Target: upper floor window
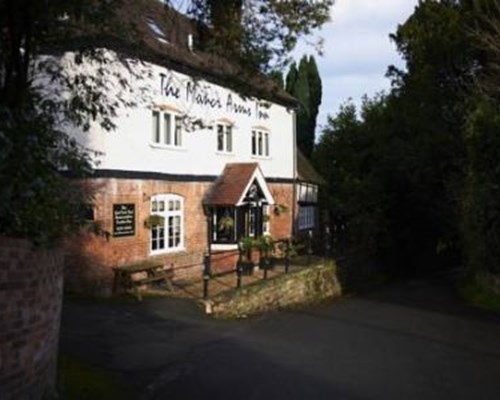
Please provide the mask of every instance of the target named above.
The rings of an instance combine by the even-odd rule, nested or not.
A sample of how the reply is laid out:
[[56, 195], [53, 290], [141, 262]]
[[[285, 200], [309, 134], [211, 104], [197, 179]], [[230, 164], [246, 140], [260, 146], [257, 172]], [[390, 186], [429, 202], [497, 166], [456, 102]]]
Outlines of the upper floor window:
[[154, 110], [152, 112], [152, 141], [154, 144], [172, 147], [182, 147], [182, 120], [180, 116], [174, 113]]
[[183, 232], [184, 232], [183, 209], [183, 197], [172, 194], [156, 195], [151, 198], [151, 215], [155, 215], [160, 217], [157, 221], [156, 225], [152, 226], [151, 231], [151, 237], [150, 248], [152, 253], [172, 251], [183, 249], [184, 245]]
[[217, 133], [217, 151], [220, 152], [231, 153], [233, 150], [233, 143], [232, 126], [228, 124], [219, 123], [216, 125]]
[[252, 155], [254, 156], [269, 157], [270, 153], [269, 138], [269, 132], [261, 130], [255, 129], [252, 132]]

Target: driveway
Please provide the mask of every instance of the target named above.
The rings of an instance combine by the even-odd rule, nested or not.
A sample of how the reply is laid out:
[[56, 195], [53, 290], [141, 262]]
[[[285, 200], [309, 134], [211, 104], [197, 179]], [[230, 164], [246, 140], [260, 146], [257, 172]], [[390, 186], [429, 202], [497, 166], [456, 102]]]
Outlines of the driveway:
[[445, 279], [411, 281], [383, 286], [364, 295], [345, 298], [308, 309], [277, 313], [241, 321], [218, 321], [202, 315], [193, 304], [185, 300], [165, 299], [147, 299], [140, 303], [114, 304], [106, 302], [67, 302], [64, 308], [61, 332], [61, 352], [109, 370], [134, 387], [140, 399], [441, 399], [500, 399], [500, 316], [475, 310], [460, 304]]

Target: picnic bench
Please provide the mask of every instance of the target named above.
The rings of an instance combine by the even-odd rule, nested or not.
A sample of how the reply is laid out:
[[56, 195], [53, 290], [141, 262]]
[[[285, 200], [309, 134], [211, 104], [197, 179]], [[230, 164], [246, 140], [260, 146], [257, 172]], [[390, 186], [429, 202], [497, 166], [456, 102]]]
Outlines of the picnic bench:
[[128, 291], [132, 291], [140, 302], [142, 298], [139, 288], [146, 284], [154, 282], [164, 282], [168, 290], [174, 290], [171, 282], [172, 272], [164, 268], [164, 264], [160, 261], [147, 260], [140, 262], [121, 266], [113, 267], [114, 273], [113, 293], [116, 293], [119, 287], [123, 287]]

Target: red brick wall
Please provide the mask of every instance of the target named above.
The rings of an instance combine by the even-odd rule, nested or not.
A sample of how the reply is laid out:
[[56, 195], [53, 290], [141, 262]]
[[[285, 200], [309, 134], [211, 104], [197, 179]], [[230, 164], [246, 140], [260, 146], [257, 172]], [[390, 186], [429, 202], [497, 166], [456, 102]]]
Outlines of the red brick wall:
[[55, 386], [63, 281], [63, 254], [59, 251], [35, 251], [27, 241], [0, 237], [0, 399], [4, 400], [33, 399], [41, 399], [44, 394], [52, 392]]
[[270, 216], [271, 236], [275, 239], [282, 239], [292, 237], [292, 229], [294, 218], [293, 214], [294, 210], [293, 203], [293, 184], [270, 184], [269, 187], [272, 195], [275, 201], [276, 205], [285, 205], [288, 210], [277, 215], [274, 211], [276, 207], [273, 208]]
[[[112, 233], [112, 216], [113, 204], [122, 203], [135, 203], [136, 221], [136, 236], [119, 238], [109, 237], [98, 237], [93, 234], [83, 232], [66, 240], [67, 251], [65, 277], [65, 286], [70, 291], [90, 293], [107, 296], [111, 291], [113, 276], [111, 267], [139, 261], [150, 258], [160, 259], [167, 267], [173, 270], [174, 279], [201, 279], [203, 256], [207, 251], [207, 223], [202, 204], [203, 198], [212, 183], [188, 182], [148, 181], [121, 179], [97, 179], [92, 182], [92, 189], [95, 193], [95, 217], [105, 231]], [[150, 199], [154, 194], [180, 194], [184, 199], [184, 231], [185, 251], [151, 256], [149, 248], [150, 244], [150, 231], [144, 227], [144, 220], [150, 215]], [[271, 212], [271, 235], [277, 239], [291, 236], [293, 187], [291, 184], [269, 184], [270, 188], [277, 203], [287, 205], [288, 211], [278, 216]], [[234, 269], [237, 257], [225, 255], [214, 256], [212, 264], [214, 271], [220, 272]]]

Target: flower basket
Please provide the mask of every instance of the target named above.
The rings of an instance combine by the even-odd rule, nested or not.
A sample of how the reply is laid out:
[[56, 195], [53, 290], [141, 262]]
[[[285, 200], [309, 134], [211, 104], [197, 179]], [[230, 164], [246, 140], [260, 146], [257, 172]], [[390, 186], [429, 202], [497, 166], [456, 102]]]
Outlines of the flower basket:
[[160, 225], [164, 225], [164, 217], [159, 215], [149, 215], [144, 222], [144, 227], [148, 229], [152, 229], [152, 228]]

